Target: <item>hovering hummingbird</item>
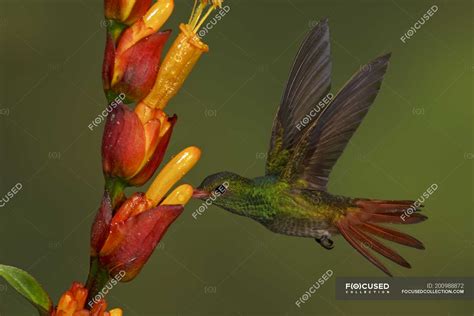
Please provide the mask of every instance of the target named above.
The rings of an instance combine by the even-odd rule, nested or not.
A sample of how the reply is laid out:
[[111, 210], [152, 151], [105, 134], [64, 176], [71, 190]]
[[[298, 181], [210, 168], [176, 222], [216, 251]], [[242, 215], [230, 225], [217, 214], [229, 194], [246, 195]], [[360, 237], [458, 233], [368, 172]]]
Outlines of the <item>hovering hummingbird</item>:
[[328, 23], [326, 19], [319, 22], [307, 35], [296, 56], [273, 126], [266, 164], [265, 176], [249, 179], [231, 172], [221, 172], [208, 176], [194, 192], [194, 197], [205, 200], [212, 196], [213, 204], [233, 213], [251, 218], [276, 233], [293, 236], [314, 238], [320, 245], [327, 249], [333, 248], [332, 235], [341, 234], [347, 242], [373, 264], [391, 277], [390, 272], [371, 251], [374, 251], [404, 267], [410, 268], [410, 264], [395, 251], [381, 243], [376, 237], [419, 249], [424, 249], [422, 242], [406, 234], [387, 227], [382, 224], [411, 224], [423, 221], [428, 218], [417, 211], [406, 217], [406, 209], [421, 211], [415, 206], [415, 201], [405, 200], [380, 200], [333, 195], [326, 190], [330, 172], [364, 118], [377, 95], [389, 62], [390, 53], [379, 57], [362, 67], [332, 99], [330, 94], [331, 76], [330, 44]]

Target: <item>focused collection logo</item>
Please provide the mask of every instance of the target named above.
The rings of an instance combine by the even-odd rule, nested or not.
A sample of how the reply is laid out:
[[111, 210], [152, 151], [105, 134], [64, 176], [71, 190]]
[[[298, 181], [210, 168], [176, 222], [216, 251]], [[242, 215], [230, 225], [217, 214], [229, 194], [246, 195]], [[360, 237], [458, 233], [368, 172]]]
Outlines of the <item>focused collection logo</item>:
[[336, 280], [336, 300], [399, 300], [414, 299], [418, 300], [459, 299], [474, 299], [474, 278], [470, 277], [412, 277], [390, 278], [390, 279], [379, 277], [372, 278], [362, 277], [338, 277]]
[[346, 282], [345, 285], [345, 293], [348, 294], [390, 294], [390, 284], [388, 283], [382, 282], [378, 283], [374, 282], [356, 282], [358, 283], [350, 282]]

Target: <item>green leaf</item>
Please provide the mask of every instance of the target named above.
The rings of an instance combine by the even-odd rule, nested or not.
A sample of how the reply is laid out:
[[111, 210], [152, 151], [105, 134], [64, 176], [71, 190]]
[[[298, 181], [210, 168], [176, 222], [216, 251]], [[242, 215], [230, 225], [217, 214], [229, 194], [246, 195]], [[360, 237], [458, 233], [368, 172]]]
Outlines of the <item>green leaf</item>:
[[0, 264], [0, 277], [3, 277], [17, 292], [23, 296], [32, 304], [36, 307], [40, 315], [43, 316], [50, 315], [50, 311], [52, 308], [52, 304], [50, 299], [48, 295], [42, 287], [38, 282], [38, 281], [25, 271], [15, 267]]

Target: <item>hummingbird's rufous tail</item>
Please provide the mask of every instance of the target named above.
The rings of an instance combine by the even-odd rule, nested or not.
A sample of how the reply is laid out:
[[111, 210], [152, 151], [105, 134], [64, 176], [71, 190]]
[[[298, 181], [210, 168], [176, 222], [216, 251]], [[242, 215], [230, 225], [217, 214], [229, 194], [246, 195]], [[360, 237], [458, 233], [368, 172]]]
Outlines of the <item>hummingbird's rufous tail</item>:
[[412, 224], [422, 222], [428, 218], [418, 212], [423, 205], [416, 206], [415, 201], [402, 201], [357, 199], [353, 207], [348, 210], [347, 214], [336, 222], [336, 226], [342, 235], [349, 243], [353, 247], [374, 265], [390, 276], [393, 276], [384, 265], [374, 256], [370, 250], [374, 251], [402, 266], [409, 268], [411, 267], [409, 263], [395, 251], [389, 248], [376, 239], [374, 236], [414, 248], [424, 249], [422, 242], [404, 233], [385, 227], [379, 224]]

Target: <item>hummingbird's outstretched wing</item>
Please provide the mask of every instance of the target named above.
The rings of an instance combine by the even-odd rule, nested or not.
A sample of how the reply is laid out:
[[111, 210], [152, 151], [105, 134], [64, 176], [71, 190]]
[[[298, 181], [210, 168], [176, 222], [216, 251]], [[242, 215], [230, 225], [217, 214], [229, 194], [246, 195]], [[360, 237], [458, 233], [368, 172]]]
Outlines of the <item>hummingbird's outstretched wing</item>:
[[279, 176], [285, 169], [296, 145], [300, 140], [303, 134], [297, 126], [300, 121], [329, 93], [331, 81], [331, 68], [330, 53], [329, 30], [327, 19], [319, 22], [308, 34], [300, 47], [295, 59], [278, 111], [274, 120], [270, 144], [266, 166], [266, 174]]
[[[266, 168], [266, 175], [273, 175], [290, 184], [300, 194], [316, 195], [324, 193], [316, 190], [326, 190], [329, 174], [355, 132], [368, 112], [378, 93], [388, 66], [390, 54], [379, 57], [364, 66], [354, 75], [327, 105], [327, 97], [330, 90], [331, 70], [328, 21], [320, 21], [305, 39], [297, 55], [278, 111], [274, 121]], [[373, 251], [408, 269], [411, 265], [394, 250], [385, 245], [376, 238], [384, 239], [415, 248], [424, 249], [423, 243], [408, 235], [386, 227], [382, 224], [410, 224], [424, 221], [427, 217], [418, 213], [404, 216], [407, 209], [412, 208], [416, 212], [420, 210], [413, 201], [378, 200], [345, 198], [345, 202], [339, 205], [347, 209], [343, 216], [338, 216], [333, 224], [348, 242], [369, 261], [390, 276], [389, 269], [371, 253]], [[313, 223], [311, 217], [301, 219], [290, 216], [282, 216], [270, 223], [267, 227], [276, 232], [296, 236], [312, 237], [329, 249], [333, 243], [320, 231], [319, 222]], [[318, 201], [319, 195], [309, 199]]]
[[390, 53], [377, 58], [361, 68], [345, 85], [337, 94], [331, 104], [327, 106], [320, 116], [311, 122], [311, 125], [306, 128], [303, 135], [292, 151], [292, 155], [282, 175], [283, 179], [310, 189], [326, 190], [329, 175], [336, 162], [341, 155], [352, 136], [363, 120], [377, 95], [389, 62]]

